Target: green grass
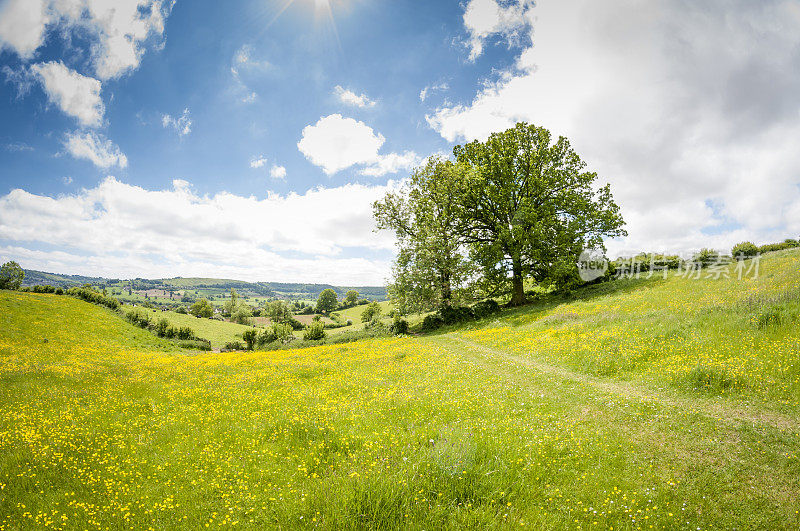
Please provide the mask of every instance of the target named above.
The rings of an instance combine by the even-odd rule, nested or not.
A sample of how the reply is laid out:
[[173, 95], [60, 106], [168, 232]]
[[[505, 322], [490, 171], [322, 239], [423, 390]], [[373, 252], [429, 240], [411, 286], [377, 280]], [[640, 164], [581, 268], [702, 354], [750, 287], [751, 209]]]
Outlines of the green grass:
[[242, 339], [242, 333], [252, 327], [224, 321], [195, 317], [189, 314], [182, 314], [171, 311], [149, 310], [148, 311], [154, 321], [165, 317], [172, 325], [177, 327], [188, 326], [195, 332], [196, 336], [210, 341], [213, 348], [222, 348], [226, 343]]
[[797, 529], [800, 525], [800, 421], [797, 384], [800, 331], [790, 322], [760, 329], [751, 319], [764, 306], [780, 303], [791, 313], [800, 279], [800, 254], [779, 252], [766, 258], [758, 281], [683, 280], [616, 282], [577, 291], [574, 298], [555, 298], [426, 337], [374, 340], [313, 348], [251, 353], [172, 353], [164, 343], [100, 308], [66, 297], [0, 292], [0, 529], [195, 528], [451, 529], [576, 528], [653, 529]]

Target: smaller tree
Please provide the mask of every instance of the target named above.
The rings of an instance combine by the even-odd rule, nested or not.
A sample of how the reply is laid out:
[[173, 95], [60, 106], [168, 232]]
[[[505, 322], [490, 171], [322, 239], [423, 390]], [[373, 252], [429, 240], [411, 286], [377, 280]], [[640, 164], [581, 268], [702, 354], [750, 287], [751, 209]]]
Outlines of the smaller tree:
[[191, 314], [197, 317], [211, 318], [213, 315], [213, 306], [206, 298], [201, 298], [192, 305], [189, 310]]
[[257, 332], [254, 328], [243, 332], [243, 339], [247, 345], [247, 350], [252, 350], [256, 342], [257, 338]]
[[25, 275], [24, 271], [16, 261], [10, 261], [0, 266], [0, 289], [17, 290], [20, 288]]
[[367, 323], [379, 319], [382, 311], [380, 306], [377, 302], [373, 302], [369, 303], [361, 315], [361, 321]]
[[320, 294], [318, 299], [316, 308], [317, 312], [326, 314], [336, 309], [338, 304], [336, 293], [331, 289], [324, 289]]
[[359, 297], [359, 293], [355, 290], [351, 290], [346, 293], [343, 303], [346, 306], [351, 307], [356, 305], [358, 301]]
[[325, 335], [324, 325], [321, 321], [317, 321], [312, 323], [312, 324], [305, 328], [303, 336], [304, 340], [319, 340], [324, 339]]

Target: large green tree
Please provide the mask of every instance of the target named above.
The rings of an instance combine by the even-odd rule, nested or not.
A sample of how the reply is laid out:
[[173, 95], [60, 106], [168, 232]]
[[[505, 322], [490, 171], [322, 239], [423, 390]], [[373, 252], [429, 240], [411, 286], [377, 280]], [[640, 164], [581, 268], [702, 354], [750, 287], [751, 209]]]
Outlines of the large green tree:
[[202, 298], [197, 301], [190, 307], [189, 312], [193, 315], [197, 317], [202, 317], [209, 318], [213, 316], [214, 310], [212, 303], [205, 299], [206, 298]]
[[25, 276], [24, 271], [18, 263], [14, 261], [10, 261], [0, 266], [0, 289], [17, 290], [20, 288]]
[[563, 136], [554, 141], [548, 129], [524, 123], [520, 123], [506, 131], [492, 134], [485, 142], [477, 141], [454, 147], [454, 154], [466, 177], [464, 185], [462, 219], [458, 227], [460, 237], [469, 244], [472, 257], [481, 268], [485, 284], [490, 291], [511, 293], [511, 306], [525, 303], [524, 282], [527, 277], [540, 284], [563, 284], [574, 280], [577, 275], [577, 259], [584, 248], [602, 248], [604, 237], [625, 235], [623, 220], [608, 185], [596, 187], [597, 174], [586, 170], [586, 165]]
[[330, 289], [325, 289], [319, 295], [316, 307], [317, 312], [326, 314], [336, 310], [338, 305], [337, 296], [334, 290]]
[[465, 169], [450, 161], [432, 156], [426, 164], [413, 172], [410, 179], [400, 189], [387, 193], [383, 199], [374, 203], [373, 207], [378, 229], [393, 230], [396, 236], [399, 248], [393, 271], [393, 281], [388, 287], [393, 303], [403, 312], [422, 311], [454, 304], [469, 298], [467, 288], [475, 270], [468, 259], [463, 237], [465, 218], [463, 203], [466, 179]]

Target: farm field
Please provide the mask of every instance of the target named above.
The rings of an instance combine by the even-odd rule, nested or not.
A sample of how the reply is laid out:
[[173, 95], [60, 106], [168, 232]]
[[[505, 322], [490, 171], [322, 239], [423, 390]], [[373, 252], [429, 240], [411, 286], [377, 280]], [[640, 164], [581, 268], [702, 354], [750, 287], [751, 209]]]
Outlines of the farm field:
[[[213, 354], [179, 351], [101, 308], [66, 297], [0, 291], [0, 529], [209, 528], [432, 528], [797, 529], [800, 525], [800, 332], [791, 317], [800, 300], [800, 253], [782, 252], [763, 258], [759, 279], [685, 279], [618, 281], [581, 290], [576, 298], [552, 299], [433, 335], [266, 352]], [[758, 327], [772, 311], [786, 320]]]
[[198, 318], [190, 314], [182, 314], [171, 311], [164, 311], [158, 310], [149, 312], [154, 320], [164, 318], [168, 320], [171, 325], [178, 327], [187, 326], [191, 328], [197, 336], [210, 341], [213, 348], [221, 348], [227, 343], [237, 340], [241, 341], [242, 337], [242, 333], [253, 327], [225, 321], [203, 318]]

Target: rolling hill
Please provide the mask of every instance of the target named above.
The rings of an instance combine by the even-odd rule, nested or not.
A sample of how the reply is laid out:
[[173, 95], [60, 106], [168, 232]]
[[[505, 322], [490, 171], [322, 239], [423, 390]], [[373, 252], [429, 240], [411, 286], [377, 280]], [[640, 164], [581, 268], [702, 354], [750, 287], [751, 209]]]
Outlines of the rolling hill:
[[800, 515], [800, 252], [786, 251], [764, 257], [758, 278], [660, 278], [610, 281], [425, 336], [370, 340], [292, 350], [214, 354], [176, 351], [103, 309], [66, 297], [0, 291], [0, 527], [120, 528], [297, 527], [394, 529], [431, 528], [798, 529]]

